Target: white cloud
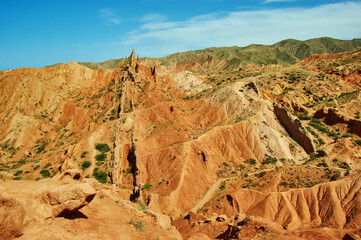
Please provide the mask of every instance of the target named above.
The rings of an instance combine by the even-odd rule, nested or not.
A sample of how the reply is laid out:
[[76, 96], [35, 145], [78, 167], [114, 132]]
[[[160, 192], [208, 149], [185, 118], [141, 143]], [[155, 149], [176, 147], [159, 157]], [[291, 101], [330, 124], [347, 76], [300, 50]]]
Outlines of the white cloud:
[[239, 11], [223, 13], [217, 13], [198, 16], [179, 22], [166, 21], [154, 22], [146, 22], [134, 31], [130, 32], [126, 35], [121, 36], [122, 41], [121, 44], [129, 47], [133, 47], [140, 50], [140, 54], [144, 56], [161, 56], [176, 52], [209, 47], [230, 46], [245, 46], [253, 43], [264, 44], [272, 44], [281, 40], [291, 38], [303, 40], [325, 36], [343, 39], [349, 39], [361, 36], [360, 25], [361, 27], [361, 19], [359, 15], [361, 11], [361, 2], [347, 2], [342, 3], [322, 5], [312, 8], [287, 8], [272, 10], [246, 11]]
[[265, 0], [261, 3], [266, 4], [276, 2], [292, 2], [295, 0]]
[[120, 18], [118, 18], [113, 10], [109, 8], [103, 8], [105, 9], [100, 9], [99, 12], [100, 17], [104, 24], [108, 26], [119, 25], [120, 23]]
[[166, 20], [167, 19], [165, 15], [154, 13], [150, 13], [152, 14], [147, 14], [141, 17], [141, 20], [144, 22], [162, 22]]

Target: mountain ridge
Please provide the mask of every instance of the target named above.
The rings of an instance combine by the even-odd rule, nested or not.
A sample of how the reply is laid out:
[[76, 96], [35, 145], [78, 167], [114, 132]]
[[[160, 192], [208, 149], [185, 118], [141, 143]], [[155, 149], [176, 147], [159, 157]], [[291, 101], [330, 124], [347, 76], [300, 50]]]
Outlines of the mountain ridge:
[[[244, 67], [251, 64], [260, 65], [278, 64], [287, 65], [294, 64], [299, 61], [314, 54], [327, 53], [327, 54], [344, 52], [346, 51], [350, 52], [359, 50], [361, 47], [361, 39], [343, 40], [335, 39], [327, 37], [322, 37], [303, 41], [294, 39], [286, 39], [278, 42], [272, 45], [252, 44], [245, 47], [234, 46], [228, 47], [214, 47], [171, 54], [160, 58], [156, 58], [146, 57], [140, 58], [141, 62], [147, 60], [159, 61], [161, 65], [168, 65], [185, 62], [198, 59], [202, 62], [207, 60], [210, 57], [219, 60], [227, 60], [226, 70], [239, 67]], [[119, 62], [124, 61], [124, 57], [120, 59], [111, 59], [104, 62], [97, 63], [89, 62], [79, 62], [79, 64], [86, 66], [91, 69], [96, 70], [100, 68], [108, 69], [115, 68]]]

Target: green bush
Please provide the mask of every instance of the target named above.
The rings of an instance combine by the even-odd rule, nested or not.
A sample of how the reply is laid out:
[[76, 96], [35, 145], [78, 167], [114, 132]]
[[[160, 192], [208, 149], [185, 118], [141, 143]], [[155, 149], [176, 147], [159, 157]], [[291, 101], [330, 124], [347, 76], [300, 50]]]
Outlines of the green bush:
[[319, 167], [324, 167], [328, 168], [329, 166], [325, 160], [326, 159], [322, 159], [322, 162], [317, 165]]
[[106, 158], [107, 157], [105, 153], [102, 152], [102, 153], [95, 155], [95, 159], [98, 161], [104, 161]]
[[40, 171], [40, 174], [45, 178], [51, 177], [49, 176], [51, 175], [49, 171], [50, 170], [45, 169], [44, 169]]
[[43, 144], [39, 146], [36, 153], [37, 153], [37, 154], [42, 152], [45, 148], [47, 145], [47, 143], [43, 143]]
[[91, 166], [91, 162], [89, 161], [84, 161], [82, 164], [81, 168], [84, 170], [87, 168]]
[[301, 120], [311, 120], [311, 117], [306, 114], [308, 113], [300, 115], [297, 117]]
[[97, 143], [95, 147], [97, 150], [103, 153], [109, 152], [110, 150], [109, 146], [107, 144], [103, 143]]
[[330, 179], [331, 181], [335, 181], [336, 180], [341, 176], [341, 172], [338, 171], [336, 172], [335, 173]]
[[278, 159], [274, 157], [274, 158], [268, 155], [267, 154], [265, 158], [262, 163], [263, 164], [275, 164], [278, 160]]
[[43, 169], [47, 168], [51, 166], [51, 163], [47, 163], [43, 168]]
[[245, 169], [245, 166], [243, 164], [239, 164], [237, 168], [237, 170], [241, 171], [241, 170]]
[[145, 184], [144, 187], [145, 190], [150, 190], [152, 188], [152, 184], [148, 182], [148, 183]]
[[247, 163], [248, 163], [252, 165], [256, 165], [256, 163], [257, 163], [255, 159], [248, 159], [244, 162]]
[[340, 162], [342, 163], [338, 163], [338, 166], [341, 168], [348, 170], [348, 171], [352, 169], [351, 168], [347, 162]]
[[133, 225], [135, 228], [142, 232], [145, 232], [146, 231], [145, 228], [143, 221], [139, 220], [135, 220], [131, 219], [129, 222], [129, 224]]
[[361, 140], [355, 140], [355, 143], [361, 146]]
[[33, 170], [38, 170], [36, 169], [40, 168], [40, 165], [37, 165], [33, 167]]
[[282, 186], [287, 187], [288, 186], [288, 182], [284, 181], [279, 184]]
[[221, 163], [226, 167], [230, 166], [229, 165], [229, 164], [225, 162]]
[[334, 138], [337, 139], [340, 137], [338, 134], [331, 130], [327, 128], [327, 126], [325, 125], [318, 119], [313, 118], [310, 122], [309, 125], [318, 130], [328, 135], [329, 136]]
[[82, 152], [80, 157], [83, 158], [85, 158], [88, 153], [87, 151], [84, 151]]
[[264, 176], [265, 174], [266, 176], [266, 172], [264, 171], [261, 172], [256, 175], [260, 178]]
[[103, 171], [99, 171], [98, 167], [97, 169], [96, 167], [93, 172], [93, 176], [101, 183], [103, 183], [103, 184], [107, 182], [107, 173]]
[[23, 165], [26, 163], [26, 159], [22, 159], [16, 162], [18, 163], [16, 164]]
[[226, 182], [223, 181], [220, 186], [219, 188], [220, 190], [224, 190], [226, 186]]
[[17, 176], [18, 176], [22, 174], [24, 172], [21, 170], [19, 170], [12, 175]]

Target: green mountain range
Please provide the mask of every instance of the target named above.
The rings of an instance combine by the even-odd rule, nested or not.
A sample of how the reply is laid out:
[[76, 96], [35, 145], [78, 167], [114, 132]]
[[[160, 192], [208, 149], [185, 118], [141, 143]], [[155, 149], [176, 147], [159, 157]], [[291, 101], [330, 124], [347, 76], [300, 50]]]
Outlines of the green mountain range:
[[[141, 58], [141, 61], [145, 59], [152, 60], [156, 60], [160, 61], [161, 65], [169, 65], [177, 63], [183, 63], [196, 60], [203, 62], [210, 58], [214, 58], [220, 60], [225, 60], [228, 62], [226, 69], [241, 67], [251, 64], [262, 65], [277, 64], [286, 65], [293, 64], [313, 54], [328, 53], [350, 52], [360, 50], [361, 48], [361, 39], [346, 40], [342, 40], [325, 37], [303, 41], [291, 39], [284, 40], [271, 45], [259, 45], [253, 44], [246, 47], [240, 47], [236, 46], [230, 47], [214, 47], [201, 50], [183, 52], [169, 55], [162, 58]], [[125, 60], [123, 59], [113, 59], [101, 63], [83, 62], [78, 63], [93, 69], [98, 69], [101, 67], [105, 69], [115, 68], [118, 62]]]

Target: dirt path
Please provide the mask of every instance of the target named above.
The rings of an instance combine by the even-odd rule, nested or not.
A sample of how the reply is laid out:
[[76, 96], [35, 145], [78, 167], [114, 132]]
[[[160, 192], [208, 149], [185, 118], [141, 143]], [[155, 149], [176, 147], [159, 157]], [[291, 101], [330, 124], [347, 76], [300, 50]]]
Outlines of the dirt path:
[[200, 200], [197, 204], [192, 207], [190, 211], [195, 212], [196, 212], [203, 207], [206, 203], [212, 199], [215, 193], [219, 188], [221, 183], [224, 181], [234, 178], [236, 177], [231, 177], [233, 178], [226, 178], [218, 179], [209, 189], [206, 193]]

